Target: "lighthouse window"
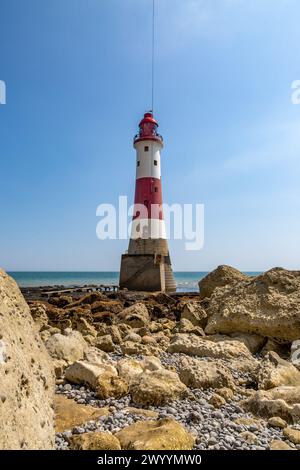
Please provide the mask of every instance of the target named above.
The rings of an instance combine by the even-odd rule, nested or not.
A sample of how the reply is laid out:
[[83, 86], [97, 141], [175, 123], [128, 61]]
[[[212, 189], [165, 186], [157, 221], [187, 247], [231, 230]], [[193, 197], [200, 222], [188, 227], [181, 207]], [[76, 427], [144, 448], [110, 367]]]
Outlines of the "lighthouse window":
[[157, 160], [154, 160], [154, 165], [157, 166], [158, 164]]
[[155, 192], [158, 192], [158, 187], [155, 187]]
[[149, 146], [145, 146], [144, 148], [145, 152], [148, 152], [149, 150]]
[[137, 165], [139, 168], [140, 164], [140, 161], [137, 161]]

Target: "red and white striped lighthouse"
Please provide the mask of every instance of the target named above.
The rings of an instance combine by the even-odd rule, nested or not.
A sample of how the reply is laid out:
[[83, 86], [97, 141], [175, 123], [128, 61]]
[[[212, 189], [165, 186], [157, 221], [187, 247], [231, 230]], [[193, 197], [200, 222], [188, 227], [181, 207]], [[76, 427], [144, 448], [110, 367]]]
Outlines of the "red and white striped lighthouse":
[[136, 150], [136, 180], [134, 208], [131, 237], [129, 245], [128, 253], [122, 256], [120, 276], [120, 287], [132, 290], [159, 291], [176, 291], [176, 285], [171, 266], [162, 207], [161, 162], [160, 152], [163, 147], [163, 138], [157, 133], [158, 123], [154, 118], [152, 112], [146, 112], [139, 125], [139, 132], [134, 139], [134, 146]]

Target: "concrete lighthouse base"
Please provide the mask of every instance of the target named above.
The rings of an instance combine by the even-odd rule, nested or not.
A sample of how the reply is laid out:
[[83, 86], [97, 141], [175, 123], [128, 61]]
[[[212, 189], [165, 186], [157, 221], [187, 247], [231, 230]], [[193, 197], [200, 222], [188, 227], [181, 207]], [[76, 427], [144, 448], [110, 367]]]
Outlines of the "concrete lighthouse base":
[[126, 288], [130, 290], [141, 291], [161, 291], [172, 292], [176, 291], [176, 285], [171, 266], [169, 256], [154, 254], [124, 254], [121, 261], [120, 280], [119, 284], [121, 288]]

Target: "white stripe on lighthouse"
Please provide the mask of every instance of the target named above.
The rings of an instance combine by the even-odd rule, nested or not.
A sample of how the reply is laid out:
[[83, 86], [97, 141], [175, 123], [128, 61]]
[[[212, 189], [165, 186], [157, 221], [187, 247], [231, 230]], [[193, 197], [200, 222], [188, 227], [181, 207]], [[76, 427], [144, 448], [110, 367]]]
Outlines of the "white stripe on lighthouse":
[[167, 239], [166, 233], [165, 222], [166, 221], [158, 219], [136, 219], [132, 221], [131, 228], [131, 239], [136, 239], [140, 238], [147, 239], [149, 238], [154, 239]]
[[136, 179], [148, 177], [153, 178], [161, 179], [161, 164], [160, 149], [162, 148], [162, 144], [159, 142], [148, 140], [143, 140], [145, 141], [140, 141], [135, 144], [137, 154], [136, 161], [137, 166], [136, 171]]

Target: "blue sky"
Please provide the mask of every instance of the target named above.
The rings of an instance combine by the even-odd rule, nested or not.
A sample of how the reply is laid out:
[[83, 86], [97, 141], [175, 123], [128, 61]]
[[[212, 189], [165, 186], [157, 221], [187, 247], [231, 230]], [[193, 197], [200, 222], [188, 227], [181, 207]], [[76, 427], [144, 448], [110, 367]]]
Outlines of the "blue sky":
[[[119, 270], [120, 254], [127, 249], [127, 241], [99, 241], [96, 237], [96, 209], [99, 203], [116, 203], [119, 195], [134, 196], [135, 156], [131, 141], [143, 112], [150, 107], [151, 0], [0, 0], [0, 80], [5, 80], [7, 87], [7, 104], [0, 107], [0, 265], [8, 270]], [[300, 78], [299, 46], [300, 40], [300, 0], [157, 0], [157, 44], [155, 113], [166, 143], [162, 158], [164, 200], [168, 203], [205, 203], [205, 246], [200, 252], [186, 252], [182, 242], [170, 241], [170, 250], [175, 270], [205, 271], [225, 262], [244, 270], [261, 270], [280, 265], [294, 270], [300, 266], [300, 107], [291, 104], [291, 83]]]

